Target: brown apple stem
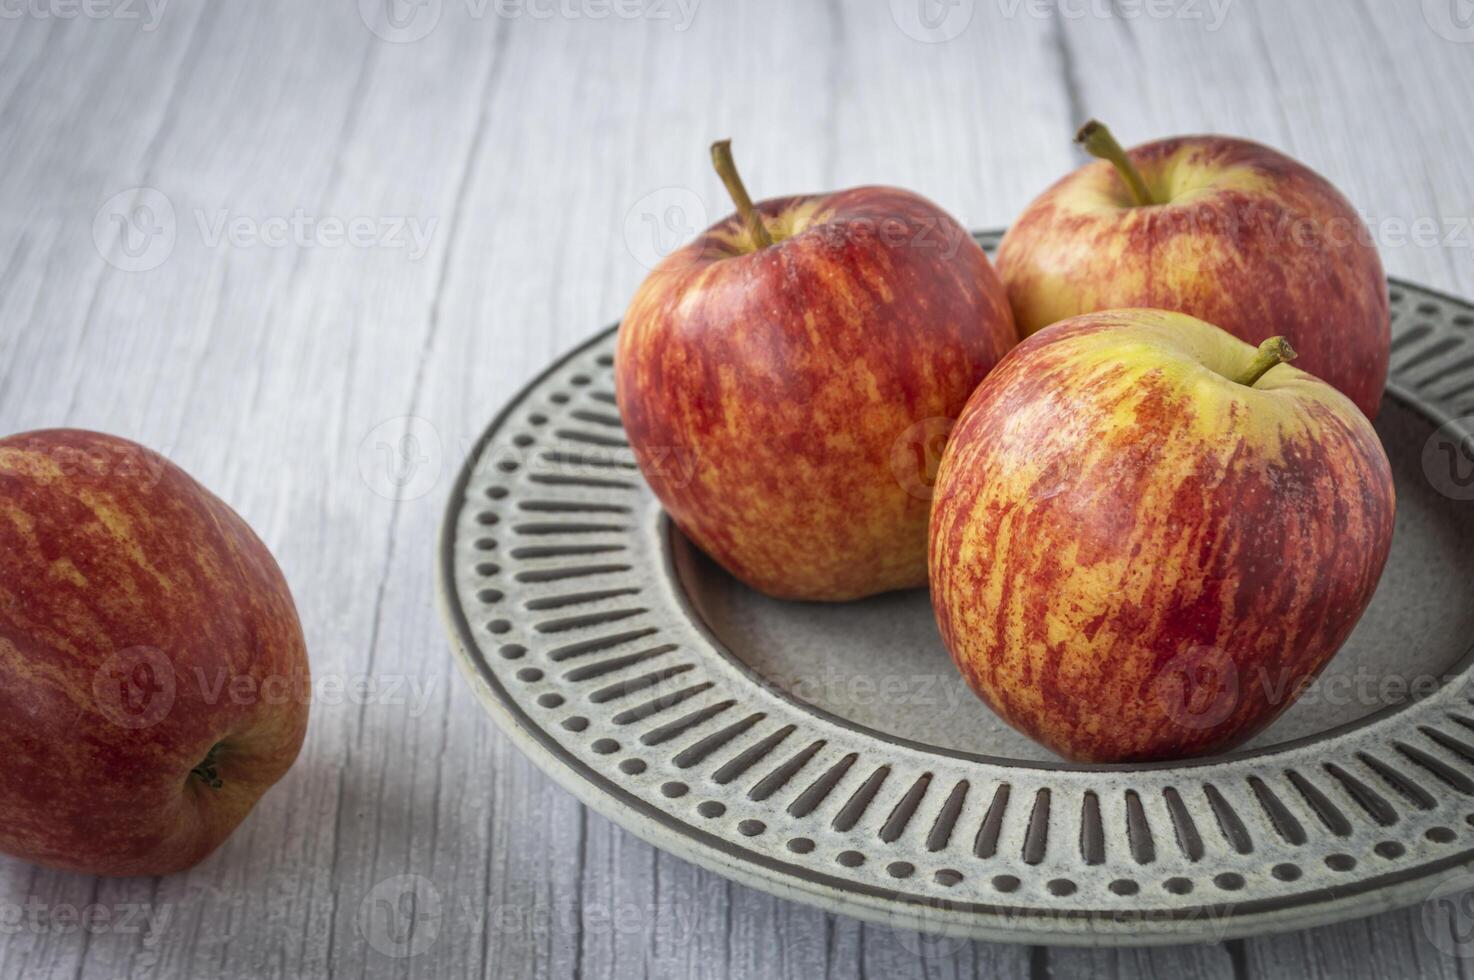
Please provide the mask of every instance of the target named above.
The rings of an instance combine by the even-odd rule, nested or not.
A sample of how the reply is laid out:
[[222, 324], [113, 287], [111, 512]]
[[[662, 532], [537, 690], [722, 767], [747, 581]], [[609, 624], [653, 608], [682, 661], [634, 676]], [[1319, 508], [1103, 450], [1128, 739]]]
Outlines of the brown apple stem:
[[712, 144], [711, 153], [713, 164], [733, 201], [755, 250], [759, 250], [773, 244], [761, 215], [754, 206], [737, 169], [731, 150], [731, 140], [721, 140]]
[[1125, 151], [1110, 132], [1108, 128], [1097, 120], [1091, 119], [1076, 133], [1076, 142], [1081, 145], [1093, 156], [1111, 162], [1124, 180], [1138, 206], [1146, 206], [1155, 204], [1147, 185]]
[[1235, 379], [1239, 383], [1252, 388], [1270, 369], [1279, 364], [1290, 362], [1298, 355], [1283, 336], [1277, 336], [1268, 339], [1259, 345], [1257, 354], [1246, 370]]
[[223, 787], [223, 781], [219, 778], [216, 759], [217, 744], [208, 751], [204, 760], [191, 770], [191, 776], [198, 778], [206, 785], [214, 789], [219, 789]]

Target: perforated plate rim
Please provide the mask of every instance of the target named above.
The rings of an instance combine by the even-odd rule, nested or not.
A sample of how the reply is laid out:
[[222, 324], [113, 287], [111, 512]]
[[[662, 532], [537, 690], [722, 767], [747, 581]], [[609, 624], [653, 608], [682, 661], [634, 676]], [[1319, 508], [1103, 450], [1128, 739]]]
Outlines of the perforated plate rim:
[[[1054, 765], [975, 757], [903, 742], [815, 711], [761, 683], [714, 639], [690, 608], [674, 570], [670, 531], [621, 438], [609, 381], [613, 327], [556, 361], [506, 406], [472, 449], [452, 492], [440, 540], [438, 600], [459, 662], [485, 708], [532, 760], [588, 805], [655, 845], [748, 885], [897, 927], [995, 940], [1084, 944], [1182, 943], [1293, 929], [1396, 907], [1425, 898], [1474, 858], [1474, 715], [1460, 696], [1470, 668], [1425, 700], [1394, 707], [1330, 732], [1250, 753], [1142, 768]], [[1474, 371], [1461, 366], [1474, 338], [1474, 305], [1393, 279], [1393, 365], [1388, 397], [1441, 424], [1474, 411]]]

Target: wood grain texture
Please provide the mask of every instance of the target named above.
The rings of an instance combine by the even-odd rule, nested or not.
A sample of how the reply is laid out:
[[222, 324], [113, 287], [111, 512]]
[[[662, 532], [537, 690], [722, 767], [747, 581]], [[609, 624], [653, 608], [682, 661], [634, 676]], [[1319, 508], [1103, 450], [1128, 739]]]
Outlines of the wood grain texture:
[[[513, 5], [445, 0], [428, 35], [404, 44], [380, 39], [359, 14], [396, 37], [378, 4], [170, 0], [150, 28], [146, 19], [16, 15], [0, 27], [0, 432], [63, 424], [103, 428], [160, 448], [239, 509], [277, 554], [298, 598], [320, 687], [303, 758], [221, 851], [191, 873], [164, 880], [100, 881], [0, 860], [0, 975], [49, 977], [468, 976], [501, 977], [1118, 977], [1465, 976], [1470, 964], [1439, 951], [1416, 908], [1330, 928], [1211, 946], [1097, 952], [937, 940], [818, 912], [732, 883], [647, 846], [584, 808], [525, 761], [481, 712], [454, 669], [432, 600], [434, 535], [453, 473], [488, 418], [550, 359], [618, 317], [649, 256], [726, 211], [704, 153], [711, 138], [731, 136], [751, 187], [761, 196], [878, 181], [916, 188], [974, 227], [1000, 226], [1078, 158], [1068, 139], [1085, 114], [1100, 114], [1129, 142], [1181, 131], [1225, 130], [1276, 144], [1326, 174], [1379, 226], [1432, 219], [1450, 240], [1428, 245], [1380, 243], [1389, 272], [1474, 295], [1474, 143], [1462, 97], [1474, 87], [1474, 45], [1441, 37], [1420, 3], [1230, 1], [1219, 25], [1206, 2], [1169, 5], [1163, 17], [1132, 4], [982, 0], [945, 9], [971, 16], [952, 40], [924, 44], [899, 29], [891, 3], [667, 2], [639, 17], [592, 16], [599, 4]], [[154, 187], [174, 208], [176, 244], [157, 267], [128, 272], [104, 261], [94, 235], [98, 211], [114, 193]], [[417, 221], [426, 247], [332, 245], [312, 234], [278, 244], [213, 239], [222, 216], [255, 228], [294, 217]], [[68, 905], [152, 908], [158, 932], [6, 924], [29, 903], [53, 915]], [[395, 500], [379, 449], [410, 415], [435, 478], [421, 495]], [[369, 943], [375, 903], [407, 882], [423, 899], [412, 958]]]

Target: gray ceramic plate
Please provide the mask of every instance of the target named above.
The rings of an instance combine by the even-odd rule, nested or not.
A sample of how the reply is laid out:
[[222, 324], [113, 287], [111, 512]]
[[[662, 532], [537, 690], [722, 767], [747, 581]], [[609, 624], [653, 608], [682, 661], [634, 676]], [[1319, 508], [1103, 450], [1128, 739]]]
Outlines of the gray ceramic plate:
[[1392, 558], [1371, 607], [1348, 643], [1313, 688], [1243, 752], [1188, 764], [1139, 767], [1067, 766], [1002, 723], [964, 687], [939, 641], [924, 590], [834, 606], [774, 602], [743, 588], [683, 541], [642, 481], [620, 429], [612, 387], [613, 328], [557, 362], [504, 409], [473, 451], [452, 495], [440, 545], [441, 600], [458, 658], [488, 712], [542, 768], [589, 805], [654, 844], [747, 884], [829, 909], [928, 932], [1050, 944], [1184, 942], [1296, 928], [1376, 912], [1474, 884], [1460, 869], [1474, 860], [1474, 711], [1465, 682], [1474, 624], [1474, 444], [1459, 417], [1474, 414], [1474, 307], [1408, 284], [1393, 281], [1393, 378], [1377, 425], [1395, 470], [1400, 506]]

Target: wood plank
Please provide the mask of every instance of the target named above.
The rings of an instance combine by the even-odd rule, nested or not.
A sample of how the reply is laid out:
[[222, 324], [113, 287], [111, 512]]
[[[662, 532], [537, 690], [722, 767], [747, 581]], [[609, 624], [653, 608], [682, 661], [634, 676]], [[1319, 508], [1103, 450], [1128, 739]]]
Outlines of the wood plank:
[[[648, 18], [502, 16], [477, 4], [444, 3], [435, 30], [410, 44], [378, 40], [353, 4], [170, 2], [155, 32], [120, 23], [24, 18], [0, 30], [0, 271], [0, 432], [65, 422], [114, 430], [164, 449], [243, 512], [278, 555], [299, 599], [318, 681], [370, 681], [379, 693], [362, 705], [319, 694], [303, 759], [220, 852], [193, 872], [161, 881], [97, 881], [0, 860], [0, 902], [167, 908], [160, 933], [0, 933], [0, 973], [78, 976], [948, 977], [1113, 974], [1125, 976], [1456, 975], [1459, 966], [1423, 936], [1417, 909], [1307, 933], [1207, 947], [1088, 951], [938, 940], [836, 916], [736, 885], [650, 847], [585, 809], [535, 769], [486, 718], [453, 668], [433, 605], [430, 554], [450, 477], [488, 418], [551, 358], [618, 317], [654, 246], [647, 217], [666, 219], [663, 248], [729, 210], [705, 155], [710, 139], [727, 135], [759, 196], [881, 181], [919, 189], [972, 226], [1000, 226], [1079, 158], [1068, 142], [1082, 114], [1100, 113], [1128, 140], [1205, 128], [1239, 132], [1280, 146], [1324, 172], [1374, 217], [1456, 219], [1474, 199], [1471, 135], [1448, 117], [1451, 96], [1474, 83], [1473, 49], [1438, 37], [1416, 7], [1235, 1], [1219, 27], [1173, 17], [1037, 16], [1031, 5], [977, 2], [957, 36], [932, 44], [906, 33], [892, 4], [700, 3], [688, 25]], [[412, 216], [427, 234], [426, 250], [211, 244], [206, 226], [224, 214], [260, 222], [300, 211], [315, 217]], [[106, 263], [93, 240], [93, 218], [111, 194], [137, 185], [158, 188], [175, 208], [177, 242], [159, 267], [129, 273]], [[360, 472], [359, 449], [387, 420], [421, 417], [440, 476], [422, 498], [388, 500], [380, 472]], [[413, 957], [364, 933], [365, 913], [406, 883], [439, 901]], [[1471, 248], [1384, 247], [1389, 270], [1474, 294]]]

